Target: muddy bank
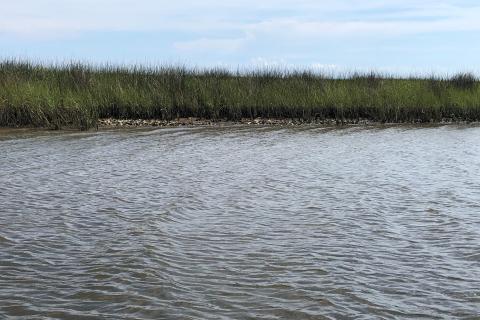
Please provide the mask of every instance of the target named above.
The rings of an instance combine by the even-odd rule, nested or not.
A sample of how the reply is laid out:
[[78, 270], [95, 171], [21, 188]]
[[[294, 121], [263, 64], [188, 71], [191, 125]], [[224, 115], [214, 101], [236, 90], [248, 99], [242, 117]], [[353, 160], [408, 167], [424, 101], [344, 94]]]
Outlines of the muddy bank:
[[400, 122], [386, 122], [374, 121], [366, 119], [341, 120], [331, 119], [314, 120], [292, 119], [281, 119], [259, 118], [252, 119], [246, 118], [237, 121], [227, 120], [214, 120], [195, 118], [180, 118], [173, 120], [149, 119], [124, 119], [106, 118], [97, 120], [96, 123], [88, 128], [79, 128], [73, 125], [66, 125], [61, 127], [53, 126], [0, 126], [0, 136], [12, 132], [39, 130], [55, 131], [60, 130], [90, 130], [116, 128], [137, 128], [160, 127], [221, 127], [241, 125], [262, 126], [299, 126], [304, 125], [327, 126], [398, 126], [404, 125], [427, 126], [456, 125], [480, 125], [480, 122], [464, 121], [445, 119], [441, 121], [433, 121], [428, 122], [422, 121]]
[[191, 126], [218, 126], [241, 125], [275, 125], [280, 126], [291, 125], [314, 124], [336, 125], [347, 124], [369, 124], [373, 122], [367, 120], [355, 121], [343, 121], [329, 120], [307, 121], [296, 119], [267, 119], [263, 118], [247, 119], [242, 119], [237, 121], [225, 120], [213, 120], [194, 118], [181, 118], [174, 120], [142, 119], [119, 119], [110, 118], [106, 119], [98, 119], [98, 127], [168, 127]]
[[315, 125], [375, 125], [398, 124], [429, 124], [433, 125], [452, 124], [471, 124], [474, 122], [464, 121], [459, 121], [451, 119], [444, 119], [440, 122], [436, 121], [426, 122], [422, 121], [418, 121], [395, 123], [388, 123], [362, 119], [339, 120], [333, 119], [312, 120], [292, 119], [279, 119], [259, 118], [251, 119], [245, 118], [237, 121], [225, 120], [212, 120], [196, 118], [181, 118], [174, 120], [144, 119], [117, 119], [111, 118], [103, 119], [99, 119], [97, 123], [98, 128], [121, 127], [168, 127], [191, 126], [219, 126], [242, 125], [270, 125], [274, 126]]

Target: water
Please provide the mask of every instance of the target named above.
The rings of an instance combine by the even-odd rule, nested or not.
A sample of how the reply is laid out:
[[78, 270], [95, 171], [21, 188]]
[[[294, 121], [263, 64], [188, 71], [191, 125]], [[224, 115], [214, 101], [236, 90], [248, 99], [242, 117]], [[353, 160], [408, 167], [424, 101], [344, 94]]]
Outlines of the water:
[[2, 132], [0, 138], [0, 319], [382, 319], [447, 319], [480, 318], [480, 127], [445, 126], [426, 128], [409, 127], [332, 129], [307, 127], [289, 128], [235, 127], [86, 132]]

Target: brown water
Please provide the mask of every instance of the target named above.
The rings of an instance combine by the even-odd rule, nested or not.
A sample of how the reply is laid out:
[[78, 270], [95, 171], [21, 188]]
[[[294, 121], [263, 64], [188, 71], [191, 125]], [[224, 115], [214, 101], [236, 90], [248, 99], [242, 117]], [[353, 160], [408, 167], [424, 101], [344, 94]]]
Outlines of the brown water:
[[348, 129], [236, 127], [89, 132], [2, 132], [0, 142], [0, 319], [410, 319], [480, 318], [480, 127], [448, 126], [432, 128], [352, 128]]

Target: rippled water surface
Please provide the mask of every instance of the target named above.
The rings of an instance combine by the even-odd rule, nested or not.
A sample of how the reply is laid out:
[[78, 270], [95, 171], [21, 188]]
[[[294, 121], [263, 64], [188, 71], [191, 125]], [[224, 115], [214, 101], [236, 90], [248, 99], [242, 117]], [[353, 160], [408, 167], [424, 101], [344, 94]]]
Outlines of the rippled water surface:
[[480, 127], [447, 126], [432, 128], [405, 127], [332, 129], [306, 127], [288, 128], [232, 127], [89, 132], [0, 132], [0, 319], [361, 319], [480, 318]]

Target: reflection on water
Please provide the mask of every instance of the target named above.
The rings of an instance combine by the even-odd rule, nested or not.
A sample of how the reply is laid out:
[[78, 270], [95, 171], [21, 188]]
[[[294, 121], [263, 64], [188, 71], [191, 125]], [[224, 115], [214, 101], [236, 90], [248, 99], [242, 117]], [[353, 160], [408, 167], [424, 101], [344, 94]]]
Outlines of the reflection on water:
[[434, 128], [354, 128], [339, 130], [320, 128], [259, 128], [245, 127], [49, 133], [7, 132], [0, 137], [0, 318], [17, 319], [235, 319], [440, 318], [448, 319], [480, 316], [480, 128], [447, 126]]

